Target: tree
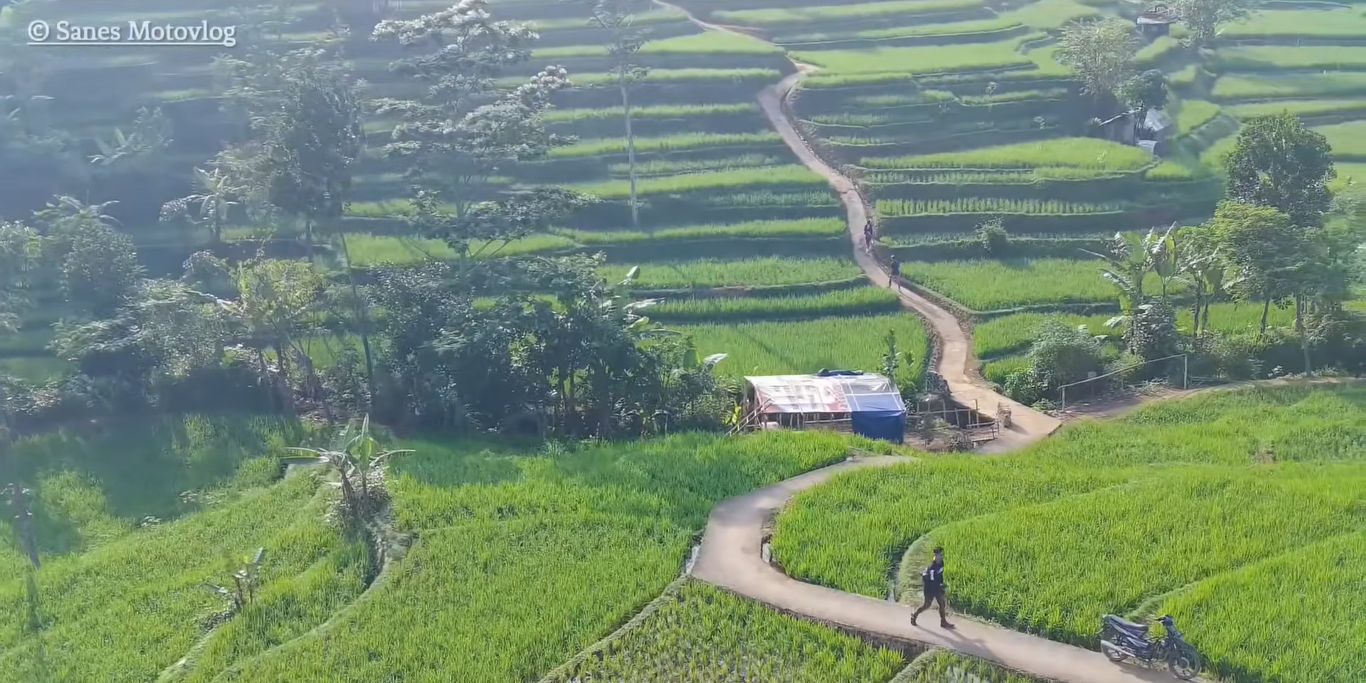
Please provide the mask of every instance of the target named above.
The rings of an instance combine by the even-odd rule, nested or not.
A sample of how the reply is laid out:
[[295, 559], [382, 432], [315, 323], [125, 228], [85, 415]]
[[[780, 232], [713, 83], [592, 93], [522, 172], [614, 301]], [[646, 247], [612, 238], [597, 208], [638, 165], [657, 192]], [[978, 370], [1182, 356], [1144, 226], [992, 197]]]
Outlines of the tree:
[[1133, 70], [1133, 61], [1139, 47], [1139, 41], [1130, 23], [1116, 18], [1106, 19], [1080, 19], [1063, 26], [1058, 53], [1058, 61], [1071, 69], [1081, 81], [1086, 92], [1102, 102], [1114, 97], [1119, 87], [1131, 77]]
[[1286, 214], [1272, 207], [1257, 206], [1229, 200], [1220, 203], [1209, 225], [1221, 255], [1232, 275], [1225, 287], [1235, 300], [1260, 303], [1264, 306], [1258, 333], [1265, 334], [1270, 306], [1293, 296], [1297, 288], [1295, 272], [1304, 266], [1307, 245], [1305, 232], [1294, 224]]
[[1124, 339], [1128, 352], [1144, 360], [1153, 360], [1172, 356], [1179, 352], [1180, 341], [1175, 319], [1175, 312], [1166, 299], [1157, 299], [1145, 303], [1139, 307], [1125, 332]]
[[318, 51], [311, 51], [298, 59], [306, 68], [291, 68], [285, 84], [283, 113], [270, 128], [265, 143], [269, 171], [268, 182], [271, 203], [288, 213], [302, 217], [305, 223], [305, 243], [312, 249], [314, 224], [318, 221], [340, 217], [349, 199], [352, 183], [352, 166], [359, 157], [363, 147], [360, 107], [353, 80], [339, 62], [326, 62]]
[[1189, 31], [1189, 43], [1196, 47], [1211, 47], [1219, 33], [1219, 26], [1241, 19], [1249, 15], [1248, 0], [1175, 0], [1174, 7], [1177, 15], [1184, 23]]
[[160, 221], [167, 222], [183, 217], [194, 223], [208, 225], [211, 239], [215, 244], [222, 242], [222, 231], [231, 219], [232, 210], [240, 204], [239, 200], [247, 191], [245, 185], [247, 181], [231, 173], [231, 166], [221, 161], [222, 153], [209, 168], [194, 168], [195, 193], [164, 203], [160, 213]]
[[37, 262], [39, 254], [39, 237], [35, 231], [21, 223], [0, 222], [0, 334], [11, 331], [18, 325], [17, 313], [28, 304], [28, 274]]
[[1126, 105], [1132, 109], [1140, 111], [1155, 108], [1161, 108], [1165, 106], [1169, 98], [1167, 79], [1161, 70], [1149, 69], [1125, 81], [1120, 88], [1119, 95]]
[[506, 194], [500, 199], [470, 205], [463, 216], [450, 215], [429, 192], [419, 192], [412, 202], [411, 222], [418, 233], [445, 241], [463, 260], [489, 259], [495, 256], [515, 240], [549, 229], [577, 210], [592, 203], [595, 199], [570, 190], [555, 188], [542, 188]]
[[100, 318], [109, 316], [129, 299], [142, 275], [133, 241], [126, 235], [102, 224], [86, 224], [70, 236], [69, 248], [61, 264], [62, 286], [68, 302], [84, 308], [93, 316]]
[[266, 200], [278, 209], [303, 220], [305, 243], [311, 251], [315, 223], [340, 216], [348, 199], [352, 183], [351, 168], [363, 149], [359, 102], [354, 82], [343, 63], [320, 49], [306, 48], [279, 55], [267, 51], [242, 59], [222, 59], [219, 66], [230, 74], [234, 84], [227, 93], [241, 104], [259, 141], [258, 180], [264, 187]]
[[385, 20], [374, 27], [374, 39], [391, 40], [408, 49], [431, 48], [434, 52], [397, 61], [392, 68], [399, 75], [410, 76], [427, 85], [423, 99], [378, 99], [376, 113], [401, 118], [386, 149], [388, 155], [408, 162], [407, 175], [439, 201], [451, 204], [459, 217], [469, 205], [480, 198], [486, 180], [502, 163], [541, 156], [548, 148], [567, 141], [546, 131], [540, 115], [549, 105], [551, 95], [570, 84], [565, 69], [549, 66], [512, 91], [499, 91], [495, 80], [505, 68], [527, 61], [536, 34], [525, 25], [492, 20], [485, 0], [463, 0], [450, 8], [410, 20]]
[[885, 376], [895, 383], [900, 359], [897, 350], [895, 331], [889, 329], [883, 340], [886, 351], [883, 356], [880, 369]]
[[1200, 227], [1182, 228], [1174, 237], [1176, 245], [1178, 277], [1189, 285], [1193, 296], [1192, 305], [1192, 319], [1193, 335], [1199, 339], [1208, 328], [1210, 305], [1215, 297], [1223, 292], [1225, 265], [1212, 230]]
[[1330, 146], [1323, 135], [1307, 128], [1297, 116], [1288, 112], [1246, 120], [1239, 133], [1234, 148], [1225, 161], [1228, 197], [1238, 202], [1273, 208], [1287, 215], [1292, 223], [1303, 228], [1314, 228], [1322, 225], [1324, 216], [1332, 208], [1332, 196], [1327, 184], [1336, 177]]
[[630, 95], [630, 85], [645, 75], [648, 70], [635, 59], [646, 40], [646, 32], [634, 26], [634, 13], [639, 3], [634, 0], [586, 0], [589, 4], [591, 16], [590, 23], [608, 32], [612, 41], [608, 48], [612, 61], [622, 102], [626, 141], [629, 182], [629, 202], [632, 227], [639, 226], [635, 143]]
[[[1101, 270], [1101, 277], [1116, 287], [1120, 295], [1121, 316], [1111, 319], [1107, 324], [1112, 327], [1116, 326], [1127, 320], [1147, 299], [1144, 288], [1147, 273], [1157, 271], [1159, 263], [1167, 259], [1173, 226], [1160, 234], [1155, 227], [1141, 238], [1135, 234], [1117, 233], [1109, 242], [1108, 249], [1103, 253], [1081, 250], [1085, 253], [1105, 261], [1108, 266]], [[1165, 297], [1166, 279], [1163, 283]]]
[[171, 135], [172, 126], [170, 120], [165, 116], [160, 107], [150, 109], [142, 106], [137, 112], [130, 131], [126, 135], [122, 129], [115, 127], [111, 139], [96, 138], [95, 143], [100, 152], [90, 157], [90, 164], [104, 168], [113, 167], [148, 159], [164, 152], [172, 142]]
[[[304, 368], [310, 387], [317, 387], [317, 375], [308, 353], [307, 334], [314, 326], [317, 309], [325, 284], [324, 278], [307, 262], [258, 258], [238, 265], [233, 275], [237, 298], [233, 300], [217, 300], [218, 305], [244, 330], [245, 343], [254, 350], [259, 371], [284, 403], [285, 411], [293, 411], [292, 391], [290, 382], [292, 359], [297, 357]], [[274, 351], [275, 367], [274, 372], [264, 356], [267, 350]]]

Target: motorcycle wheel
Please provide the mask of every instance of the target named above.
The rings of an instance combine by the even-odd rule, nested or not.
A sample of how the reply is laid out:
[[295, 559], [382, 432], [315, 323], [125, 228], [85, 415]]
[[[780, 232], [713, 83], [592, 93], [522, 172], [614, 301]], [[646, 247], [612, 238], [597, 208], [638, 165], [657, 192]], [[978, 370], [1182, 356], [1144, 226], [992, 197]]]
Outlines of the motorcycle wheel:
[[1169, 668], [1173, 675], [1182, 680], [1191, 680], [1199, 674], [1202, 667], [1200, 655], [1192, 648], [1186, 647], [1181, 647], [1170, 655], [1168, 661]]
[[1103, 652], [1110, 661], [1117, 663], [1124, 661], [1127, 658], [1127, 654], [1119, 650], [1102, 644], [1101, 648]]

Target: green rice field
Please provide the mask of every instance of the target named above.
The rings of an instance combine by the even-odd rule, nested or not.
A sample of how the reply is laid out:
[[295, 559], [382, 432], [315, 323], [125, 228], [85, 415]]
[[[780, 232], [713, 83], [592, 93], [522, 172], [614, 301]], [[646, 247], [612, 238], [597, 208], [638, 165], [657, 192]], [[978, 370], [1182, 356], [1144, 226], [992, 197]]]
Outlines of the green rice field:
[[568, 683], [572, 681], [668, 681], [691, 677], [695, 680], [743, 680], [761, 682], [792, 682], [865, 681], [876, 683], [890, 680], [905, 664], [901, 655], [893, 650], [873, 648], [856, 638], [778, 613], [705, 584], [689, 581], [664, 596], [661, 603], [596, 656], [590, 656], [548, 676], [547, 683]]
[[[1360, 606], [1352, 571], [1336, 564], [1361, 544], [1366, 392], [1358, 385], [1321, 388], [1291, 387], [1226, 391], [1155, 405], [1111, 423], [1080, 423], [1023, 454], [1004, 458], [945, 457], [884, 470], [850, 473], [797, 497], [778, 519], [773, 551], [784, 568], [796, 577], [872, 596], [886, 595], [891, 567], [901, 564], [897, 588], [904, 601], [919, 601], [918, 574], [932, 545], [946, 547], [950, 599], [958, 608], [1057, 639], [1093, 647], [1099, 614], [1113, 612], [1143, 618], [1170, 612], [1213, 671], [1236, 681], [1272, 680], [1282, 675], [1345, 683], [1362, 664], [1359, 633], [1336, 631], [1346, 648], [1323, 648], [1324, 624], [1312, 623], [1320, 614], [1341, 627]], [[1284, 625], [1304, 624], [1304, 637], [1275, 639], [1280, 627], [1260, 617], [1294, 602], [1306, 609], [1292, 609]], [[1170, 515], [1184, 520], [1174, 528]]]
[[863, 165], [869, 168], [886, 169], [937, 169], [941, 168], [984, 169], [1027, 169], [1060, 167], [1109, 172], [1117, 172], [1138, 170], [1152, 163], [1151, 157], [1137, 148], [1090, 138], [1069, 138], [1069, 139], [1013, 144], [949, 153], [890, 158], [868, 158], [863, 160]]
[[716, 367], [718, 372], [729, 376], [813, 373], [823, 368], [879, 371], [886, 350], [883, 341], [888, 331], [895, 332], [899, 353], [911, 353], [912, 363], [901, 362], [900, 380], [917, 383], [923, 372], [928, 344], [923, 326], [916, 318], [906, 315], [879, 316], [822, 318], [804, 321], [737, 323], [725, 325], [690, 325], [677, 328], [695, 337], [699, 354], [725, 353], [729, 356]]
[[[504, 245], [471, 244], [478, 259], [528, 259], [602, 254], [602, 277], [643, 299], [650, 320], [691, 339], [699, 355], [727, 354], [714, 369], [727, 390], [747, 375], [883, 370], [887, 333], [895, 335], [899, 386], [913, 394], [924, 379], [933, 340], [892, 291], [868, 285], [853, 260], [840, 198], [793, 154], [759, 109], [759, 91], [800, 70], [788, 107], [813, 151], [864, 189], [885, 246], [903, 257], [905, 278], [966, 308], [983, 376], [996, 383], [1027, 365], [1026, 351], [1045, 323], [1085, 326], [1117, 356], [1117, 292], [1076, 246], [1147, 225], [1197, 225], [1211, 212], [1240, 120], [1288, 110], [1333, 144], [1339, 198], [1366, 191], [1366, 4], [1272, 3], [1227, 26], [1207, 50], [1188, 48], [1186, 26], [1138, 47], [1135, 66], [1165, 73], [1177, 137], [1158, 155], [1096, 137], [1089, 100], [1057, 55], [1061, 29], [1075, 19], [1132, 15], [1132, 8], [1088, 0], [800, 0], [681, 0], [679, 8], [642, 5], [629, 23], [645, 32], [629, 87], [636, 164], [631, 167], [610, 34], [589, 24], [586, 5], [545, 0], [490, 0], [491, 17], [529, 22], [528, 61], [486, 75], [506, 91], [546, 64], [564, 64], [572, 81], [541, 118], [556, 140], [542, 157], [501, 159], [445, 212], [539, 188], [577, 189], [597, 199], [540, 232]], [[593, 444], [405, 431], [389, 473], [393, 532], [404, 541], [382, 573], [373, 548], [335, 523], [335, 489], [309, 471], [284, 474], [285, 447], [323, 441], [315, 427], [255, 417], [135, 418], [78, 426], [17, 441], [12, 464], [35, 489], [41, 559], [33, 602], [15, 531], [0, 525], [0, 681], [351, 681], [594, 682], [1039, 683], [981, 661], [937, 650], [913, 658], [679, 576], [717, 502], [844, 459], [851, 448], [894, 453], [902, 449], [828, 433], [694, 434]], [[937, 454], [876, 471], [851, 472], [798, 495], [774, 520], [773, 557], [794, 578], [879, 599], [917, 600], [919, 569], [934, 544], [947, 547], [953, 609], [1042, 637], [1093, 648], [1100, 613], [1144, 619], [1170, 612], [1224, 683], [1360, 683], [1366, 670], [1366, 390], [1346, 380], [1209, 393], [1149, 406], [1120, 418], [1069, 424], [1055, 436], [1011, 457]], [[105, 136], [141, 106], [162, 106], [172, 122], [176, 178], [238, 136], [210, 62], [214, 52], [135, 50], [125, 54], [57, 56], [44, 70], [54, 125]], [[319, 223], [318, 262], [334, 283], [346, 282], [343, 262], [374, 282], [387, 271], [463, 257], [412, 219], [410, 179], [383, 149], [398, 121], [369, 115], [345, 215]], [[281, 29], [252, 26], [251, 41], [266, 50], [320, 44], [337, 18], [335, 3], [298, 3], [266, 19], [203, 2], [109, 0], [104, 6], [62, 9], [82, 21], [231, 19], [238, 24], [299, 18]], [[44, 310], [15, 334], [0, 334], [0, 373], [42, 383], [74, 372], [47, 349], [59, 311]], [[413, 96], [426, 86], [389, 67], [398, 46], [370, 40], [369, 25], [334, 44], [365, 84], [363, 99]], [[266, 551], [256, 600], [215, 627], [224, 602], [204, 584], [225, 584], [258, 548]], [[1219, 334], [1255, 332], [1262, 307], [1219, 300], [1209, 320]], [[343, 330], [306, 339], [304, 352], [325, 371], [359, 338]], [[142, 243], [210, 249], [152, 219], [119, 225]], [[223, 253], [248, 253], [253, 238], [294, 234], [254, 219], [229, 226]], [[973, 229], [997, 217], [1011, 234], [1004, 251], [982, 247]], [[384, 3], [389, 17], [410, 19], [451, 2]], [[1192, 327], [1184, 284], [1172, 281], [1179, 328]], [[1271, 307], [1269, 326], [1289, 330], [1294, 308]], [[170, 189], [145, 183], [152, 215]], [[688, 16], [738, 30], [706, 30]], [[1366, 315], [1359, 291], [1347, 310]]]
[[[903, 264], [902, 272], [910, 281], [940, 293], [973, 310], [982, 311], [1002, 310], [1024, 305], [1113, 302], [1116, 296], [1112, 286], [1100, 277], [1099, 261], [1064, 259], [1019, 259], [928, 262], [910, 261]], [[1160, 289], [1156, 276], [1150, 274], [1146, 288], [1155, 293]], [[1173, 284], [1172, 291], [1179, 291], [1179, 285]]]
[[[753, 258], [736, 260], [708, 259], [696, 261], [662, 262], [640, 268], [631, 287], [643, 289], [684, 289], [730, 287], [753, 285], [779, 285], [846, 280], [859, 277], [862, 273], [852, 260], [836, 258], [807, 259], [767, 258]], [[632, 267], [622, 266], [610, 266], [601, 271], [604, 278], [610, 282], [620, 282]]]
[[[393, 486], [398, 525], [419, 534], [419, 541], [370, 598], [339, 616], [327, 633], [313, 633], [238, 666], [233, 675], [241, 680], [262, 681], [328, 677], [343, 671], [356, 678], [440, 671], [462, 680], [513, 681], [539, 677], [622, 623], [660, 593], [681, 570], [681, 560], [712, 504], [721, 499], [844, 457], [846, 442], [840, 436], [778, 434], [731, 440], [695, 435], [552, 455], [429, 441], [407, 443], [417, 451], [401, 463]], [[373, 645], [383, 642], [383, 654], [371, 655]], [[492, 641], [501, 644], [496, 653], [483, 646]]]

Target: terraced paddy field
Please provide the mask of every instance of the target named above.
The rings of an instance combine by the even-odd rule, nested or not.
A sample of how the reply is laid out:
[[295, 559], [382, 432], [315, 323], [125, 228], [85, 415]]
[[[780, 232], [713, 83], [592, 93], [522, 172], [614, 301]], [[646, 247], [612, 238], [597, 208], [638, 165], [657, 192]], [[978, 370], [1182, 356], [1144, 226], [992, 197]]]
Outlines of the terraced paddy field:
[[[1170, 84], [1174, 133], [1168, 149], [1156, 157], [1135, 147], [1087, 136], [1084, 96], [1054, 53], [1060, 28], [1076, 18], [1133, 14], [1115, 5], [1054, 0], [987, 6], [970, 3], [858, 2], [835, 5], [813, 2], [776, 8], [758, 0], [724, 4], [697, 0], [683, 4], [701, 17], [771, 40], [813, 71], [799, 82], [789, 103], [812, 147], [857, 180], [874, 207], [881, 242], [902, 261], [906, 277], [969, 310], [997, 317], [1000, 322], [977, 315], [978, 334], [996, 335], [1020, 319], [999, 313], [1026, 309], [1074, 323], [1079, 312], [1094, 332], [1116, 307], [1114, 289], [1098, 277], [1096, 261], [1082, 250], [1103, 251], [1103, 239], [1115, 232], [1203, 222], [1222, 192], [1222, 162], [1244, 118], [1290, 110], [1329, 138], [1341, 168], [1334, 189], [1345, 197], [1358, 193], [1360, 141], [1366, 139], [1366, 83], [1360, 61], [1363, 9], [1345, 5], [1268, 7], [1226, 27], [1211, 51], [1183, 48], [1184, 28], [1178, 25], [1173, 36], [1144, 42], [1136, 56], [1137, 67], [1162, 70]], [[994, 378], [1020, 363], [1021, 344], [998, 349], [989, 336], [980, 342]], [[1227, 302], [1218, 304], [1215, 327], [1222, 332], [1244, 331], [1257, 313]], [[1009, 245], [989, 253], [973, 233], [980, 224], [997, 218], [1010, 235]], [[1270, 316], [1273, 327], [1290, 325], [1283, 309]], [[1038, 329], [1029, 324], [1011, 336], [1021, 341]]]
[[[743, 28], [755, 37], [702, 31], [677, 9], [654, 8], [636, 17], [652, 33], [641, 53], [648, 70], [632, 88], [639, 221], [632, 221], [624, 114], [601, 32], [587, 27], [580, 5], [534, 0], [492, 2], [495, 17], [530, 21], [541, 34], [530, 62], [498, 76], [509, 87], [547, 63], [565, 64], [575, 83], [544, 118], [552, 131], [575, 139], [540, 158], [501, 166], [473, 199], [534, 187], [574, 187], [601, 199], [546, 232], [494, 249], [497, 258], [604, 252], [609, 279], [640, 266], [633, 293], [658, 300], [650, 315], [693, 337], [700, 352], [730, 354], [717, 370], [730, 377], [834, 368], [880, 369], [887, 332], [895, 333], [902, 384], [916, 384], [930, 351], [924, 328], [887, 291], [866, 286], [851, 263], [838, 199], [795, 159], [761, 115], [753, 96], [795, 69], [788, 57], [815, 66], [790, 103], [813, 147], [857, 178], [876, 208], [883, 242], [903, 257], [909, 278], [982, 313], [1040, 306], [1045, 310], [978, 321], [977, 354], [1007, 367], [1046, 319], [1099, 328], [1113, 295], [1078, 251], [1117, 231], [1203, 219], [1219, 194], [1218, 161], [1243, 117], [1294, 107], [1334, 139], [1340, 161], [1359, 159], [1361, 8], [1258, 12], [1203, 56], [1165, 38], [1142, 48], [1139, 63], [1166, 71], [1176, 89], [1174, 152], [1163, 159], [1087, 136], [1075, 83], [1055, 57], [1057, 31], [1068, 21], [1116, 8], [1055, 0], [989, 6], [976, 0], [896, 0], [848, 4], [691, 0], [682, 4], [705, 19]], [[190, 437], [151, 479], [72, 456], [39, 477], [46, 564], [35, 576], [44, 602], [34, 609], [12, 542], [2, 551], [0, 677], [6, 680], [268, 680], [423, 678], [530, 681], [568, 661], [564, 675], [628, 681], [742, 676], [749, 680], [886, 680], [907, 663], [899, 656], [689, 583], [630, 625], [602, 656], [573, 659], [668, 588], [710, 508], [719, 500], [843, 458], [850, 443], [832, 435], [776, 435], [729, 440], [687, 435], [650, 443], [567, 450], [416, 438], [394, 473], [394, 522], [414, 545], [380, 577], [370, 549], [326, 523], [330, 491], [305, 474], [280, 481], [276, 459], [209, 455]], [[944, 458], [847, 478], [803, 496], [782, 519], [775, 547], [788, 570], [806, 579], [880, 597], [904, 555], [903, 597], [929, 543], [949, 544], [956, 604], [1022, 629], [1090, 646], [1098, 612], [1175, 613], [1220, 674], [1235, 681], [1346, 681], [1363, 668], [1355, 558], [1361, 554], [1362, 392], [1285, 390], [1214, 396], [1148, 410], [1115, 425], [1081, 425], [1017, 460]], [[177, 178], [234, 134], [213, 86], [209, 52], [87, 53], [52, 64], [60, 124], [108, 127], [144, 104], [161, 104], [176, 124], [175, 164], [152, 175]], [[455, 258], [448, 244], [414, 232], [407, 221], [406, 180], [380, 150], [394, 121], [372, 117], [355, 201], [327, 235], [347, 235], [351, 266], [375, 271]], [[268, 549], [260, 599], [225, 627], [208, 628], [219, 602], [201, 584], [224, 580], [256, 548]], [[398, 51], [359, 32], [345, 40], [346, 54], [373, 97], [412, 95], [422, 86], [387, 71]], [[52, 318], [33, 318], [0, 354], [0, 364], [47, 376], [66, 370], [46, 349]], [[916, 659], [896, 680], [1022, 680], [979, 663], [941, 654]], [[334, 15], [328, 3], [290, 6], [294, 24], [258, 40], [285, 47], [319, 39]], [[98, 13], [233, 18], [208, 5], [120, 0]], [[986, 255], [973, 229], [992, 216], [1004, 220], [1012, 252]], [[269, 452], [307, 437], [282, 426], [242, 450]], [[137, 184], [144, 214], [187, 188]], [[34, 453], [97, 453], [128, 444], [29, 444]], [[144, 246], [166, 238], [152, 220], [124, 223]], [[1246, 327], [1248, 309], [1215, 309], [1215, 326]], [[440, 9], [448, 2], [395, 3], [396, 17]], [[178, 235], [174, 247], [199, 248], [195, 235]], [[145, 489], [157, 505], [130, 504]]]
[[[842, 317], [889, 313], [896, 305], [883, 292], [854, 291], [859, 273], [851, 264], [833, 265], [848, 254], [841, 209], [823, 180], [800, 165], [759, 113], [755, 94], [793, 69], [780, 48], [762, 40], [701, 30], [676, 9], [648, 8], [637, 15], [635, 24], [647, 32], [639, 60], [647, 68], [631, 88], [639, 221], [633, 225], [630, 205], [631, 185], [621, 101], [611, 69], [607, 32], [590, 27], [586, 7], [550, 2], [493, 2], [494, 18], [529, 22], [539, 33], [529, 61], [506, 70], [500, 77], [510, 88], [547, 63], [568, 67], [575, 86], [559, 94], [545, 121], [550, 131], [571, 140], [541, 158], [502, 167], [472, 199], [484, 199], [525, 188], [559, 186], [590, 194], [598, 201], [549, 231], [503, 245], [471, 245], [483, 257], [514, 258], [600, 252], [606, 254], [610, 277], [640, 265], [644, 278], [634, 286], [663, 300], [653, 314], [662, 320], [699, 325], [778, 319], [826, 324]], [[459, 255], [441, 240], [414, 233], [409, 224], [408, 181], [382, 150], [396, 121], [377, 116], [365, 119], [366, 153], [357, 170], [355, 198], [322, 247], [325, 261], [344, 235], [349, 266], [374, 271], [455, 259]], [[175, 125], [177, 158], [186, 164], [204, 161], [210, 153], [187, 144], [204, 136], [220, 139], [229, 119], [221, 114], [207, 53], [193, 60], [146, 50], [137, 53], [101, 54], [54, 75], [54, 86], [73, 86], [129, 68], [146, 80], [105, 108], [108, 124], [140, 105], [162, 104]], [[341, 44], [369, 98], [411, 96], [422, 84], [389, 72], [390, 61], [404, 55], [395, 46], [370, 39], [364, 26]], [[313, 39], [330, 24], [332, 7], [324, 4], [297, 7], [279, 20], [291, 23], [279, 36], [267, 31], [243, 35], [241, 40], [282, 49]], [[52, 321], [36, 321], [24, 332], [32, 342], [5, 354], [6, 364], [25, 364], [25, 376], [44, 378], [61, 374], [66, 368], [46, 351]], [[421, 2], [394, 6], [391, 17], [408, 18], [446, 7], [445, 3]], [[124, 225], [143, 244], [163, 238], [144, 220], [127, 220]], [[139, 5], [141, 14], [168, 19], [190, 9]], [[235, 226], [228, 234], [246, 240], [268, 234], [250, 226]], [[188, 255], [198, 237], [189, 232], [173, 238]], [[206, 18], [226, 20], [237, 15], [204, 7]], [[693, 279], [679, 274], [713, 269], [710, 277]], [[788, 373], [818, 368], [802, 365], [774, 368]], [[167, 188], [161, 202], [188, 188]]]
[[[778, 519], [773, 552], [786, 571], [799, 578], [871, 596], [886, 596], [890, 575], [903, 602], [919, 602], [919, 571], [935, 545], [946, 547], [951, 600], [960, 609], [1055, 639], [1094, 648], [1100, 614], [1114, 612], [1143, 618], [1170, 612], [1216, 674], [1234, 681], [1352, 681], [1363, 668], [1360, 594], [1349, 587], [1361, 574], [1342, 559], [1361, 550], [1366, 521], [1361, 514], [1366, 436], [1366, 394], [1358, 384], [1332, 388], [1283, 387], [1220, 392], [1152, 406], [1112, 423], [1081, 423], [1022, 454], [999, 458], [943, 457], [884, 470], [849, 473], [797, 497]], [[1284, 612], [1272, 623], [1262, 617], [1285, 600], [1289, 581], [1295, 600], [1308, 609]], [[1337, 637], [1345, 647], [1322, 648], [1320, 639]], [[1288, 627], [1297, 636], [1273, 642], [1270, 638]]]
[[[417, 451], [396, 465], [392, 483], [395, 523], [412, 544], [372, 586], [376, 567], [366, 548], [330, 524], [324, 512], [336, 493], [308, 473], [279, 480], [278, 447], [312, 438], [287, 426], [198, 418], [160, 430], [165, 448], [147, 456], [165, 467], [140, 469], [141, 478], [111, 470], [96, 456], [140, 433], [72, 433], [18, 445], [42, 482], [43, 566], [39, 572], [41, 637], [27, 631], [22, 556], [8, 543], [0, 551], [1, 581], [0, 672], [6, 680], [154, 679], [164, 673], [171, 680], [311, 680], [440, 674], [462, 680], [533, 681], [627, 621], [671, 583], [707, 513], [717, 501], [844, 458], [848, 447], [882, 448], [831, 434], [774, 434], [736, 439], [696, 435], [566, 452], [537, 451], [536, 447], [417, 438], [405, 444]], [[805, 671], [803, 680], [887, 680], [902, 666], [901, 657], [699, 587], [685, 587], [680, 605], [659, 611], [646, 634], [623, 643], [696, 640], [699, 650], [672, 650], [669, 658], [623, 660], [651, 675], [720, 662], [703, 654], [710, 623], [750, 624], [748, 640], [730, 643], [766, 681]], [[200, 584], [225, 581], [258, 546], [267, 548], [257, 597], [244, 612], [217, 630], [202, 625], [221, 600]], [[140, 492], [167, 490], [190, 483], [201, 494], [191, 502], [169, 495], [141, 496]], [[213, 478], [195, 471], [208, 464], [228, 467]], [[209, 451], [237, 444], [240, 460]], [[161, 508], [127, 507], [137, 501], [161, 501]], [[173, 667], [202, 638], [195, 657]], [[137, 524], [143, 514], [158, 514], [160, 522]], [[66, 453], [64, 462], [40, 456]]]

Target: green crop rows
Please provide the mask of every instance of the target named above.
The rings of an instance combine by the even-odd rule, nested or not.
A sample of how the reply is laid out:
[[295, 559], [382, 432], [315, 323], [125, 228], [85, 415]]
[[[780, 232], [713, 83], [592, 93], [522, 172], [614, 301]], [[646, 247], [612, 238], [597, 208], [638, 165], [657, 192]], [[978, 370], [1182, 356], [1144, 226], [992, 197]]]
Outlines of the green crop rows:
[[952, 199], [911, 200], [878, 200], [877, 207], [879, 214], [885, 216], [937, 215], [959, 213], [970, 213], [1044, 215], [1066, 215], [1122, 211], [1126, 206], [1120, 202], [1102, 203], [1088, 203], [1057, 200], [1023, 199], [1010, 199], [983, 197], [959, 197]]
[[[861, 272], [852, 260], [832, 258], [812, 259], [754, 258], [741, 260], [727, 260], [713, 259], [683, 262], [662, 262], [641, 268], [631, 286], [642, 289], [678, 289], [709, 288], [754, 285], [778, 285], [841, 280], [858, 276]], [[611, 266], [602, 271], [604, 278], [612, 282], [621, 281], [629, 269], [625, 266]]]
[[[1107, 302], [1114, 301], [1114, 293], [1111, 285], [1100, 277], [1099, 260], [1041, 259], [952, 261], [940, 262], [908, 262], [903, 265], [903, 273], [912, 281], [945, 295], [971, 309], [979, 311], [1001, 310], [1024, 305]], [[1148, 285], [1149, 291], [1157, 291], [1157, 277], [1150, 273]]]
[[862, 681], [877, 683], [891, 679], [904, 662], [899, 652], [874, 648], [853, 637], [777, 613], [704, 584], [687, 581], [673, 594], [665, 594], [664, 604], [614, 642], [599, 656], [589, 656], [577, 665], [549, 677], [544, 683], [571, 683], [578, 680], [608, 683], [636, 683], [644, 681], [714, 681], [739, 680], [769, 683], [787, 682], [824, 683], [831, 681]]
[[950, 153], [893, 158], [871, 158], [863, 160], [863, 165], [870, 168], [891, 169], [964, 168], [969, 169], [1022, 169], [1064, 167], [1113, 172], [1138, 170], [1152, 163], [1151, 157], [1136, 148], [1091, 138], [1070, 138], [1058, 140], [1014, 144]]
[[1037, 683], [1035, 679], [1003, 669], [978, 659], [943, 650], [932, 650], [918, 657], [891, 682], [894, 683]]
[[[779, 434], [734, 440], [695, 435], [566, 453], [540, 455], [424, 441], [408, 443], [417, 452], [400, 463], [393, 486], [398, 525], [420, 539], [389, 580], [371, 591], [371, 598], [338, 617], [329, 632], [310, 634], [238, 667], [238, 678], [253, 681], [421, 676], [433, 670], [457, 680], [522, 681], [538, 677], [611, 630], [659, 594], [680, 569], [680, 561], [712, 505], [719, 500], [844, 457], [845, 443], [840, 436]], [[381, 658], [370, 654], [377, 643], [384, 643]]]
[[773, 552], [787, 571], [800, 578], [872, 596], [886, 595], [888, 572], [908, 547], [897, 584], [905, 601], [919, 600], [917, 578], [930, 546], [948, 548], [951, 601], [960, 608], [1050, 637], [1093, 647], [1101, 613], [1176, 614], [1183, 631], [1218, 673], [1236, 681], [1307, 680], [1347, 683], [1366, 663], [1366, 634], [1351, 626], [1362, 607], [1359, 566], [1343, 559], [1361, 550], [1366, 484], [1366, 391], [1358, 386], [1314, 389], [1302, 387], [1230, 391], [1154, 406], [1116, 422], [1077, 425], [1026, 453], [1005, 458], [940, 458], [886, 470], [851, 473], [798, 497], [779, 518]]
[[691, 325], [678, 328], [695, 336], [700, 354], [727, 353], [728, 357], [717, 366], [718, 372], [732, 376], [815, 372], [823, 368], [879, 371], [886, 348], [880, 343], [888, 331], [895, 332], [899, 353], [910, 353], [911, 363], [907, 364], [904, 358], [899, 372], [903, 381], [918, 382], [923, 371], [928, 345], [925, 331], [917, 318], [905, 315], [818, 319], [806, 321], [741, 323], [722, 325]]

